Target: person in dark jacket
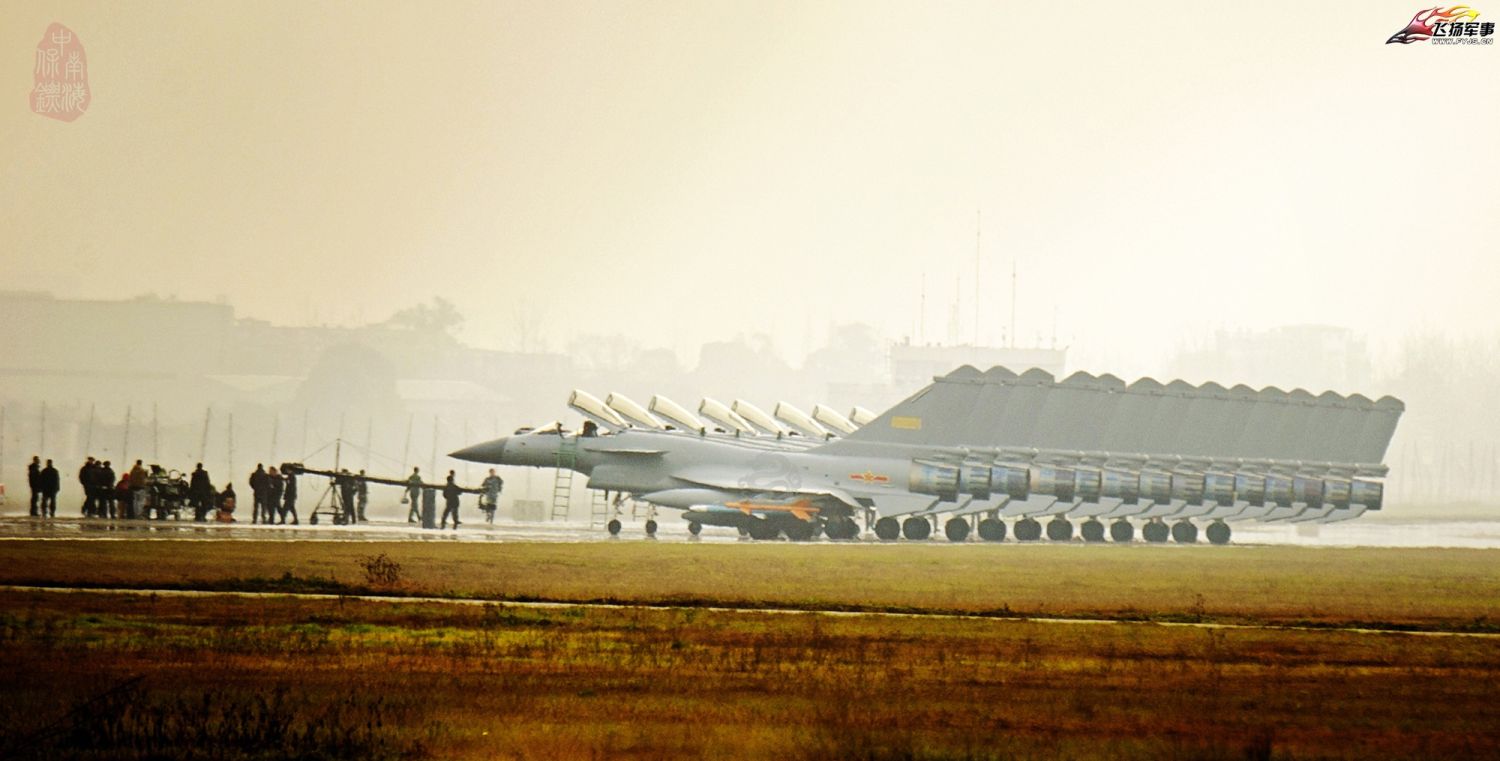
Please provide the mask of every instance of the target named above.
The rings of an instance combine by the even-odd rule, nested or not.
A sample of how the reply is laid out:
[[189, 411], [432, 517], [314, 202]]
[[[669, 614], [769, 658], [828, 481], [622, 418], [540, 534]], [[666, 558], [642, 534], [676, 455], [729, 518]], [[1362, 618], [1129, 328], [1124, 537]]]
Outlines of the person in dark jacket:
[[228, 483], [223, 492], [218, 495], [217, 502], [217, 510], [215, 520], [222, 523], [231, 523], [236, 522], [233, 516], [236, 506], [236, 496], [232, 483]]
[[459, 527], [458, 513], [460, 501], [461, 489], [455, 484], [455, 472], [451, 470], [447, 476], [443, 492], [445, 503], [445, 508], [440, 521], [440, 529], [445, 527], [448, 517], [452, 515], [454, 530]]
[[41, 495], [41, 466], [39, 456], [34, 456], [27, 468], [28, 483], [30, 494], [30, 513], [31, 517], [37, 517]]
[[296, 474], [288, 471], [285, 476], [285, 484], [281, 517], [284, 524], [288, 514], [290, 514], [292, 525], [298, 525], [299, 521], [296, 510], [297, 490], [297, 481]]
[[97, 513], [95, 471], [99, 466], [93, 457], [89, 455], [78, 473], [78, 481], [84, 492], [85, 499], [81, 509], [83, 517], [95, 517]]
[[215, 494], [209, 475], [203, 467], [202, 463], [197, 463], [196, 467], [190, 477], [189, 484], [189, 501], [194, 510], [194, 521], [199, 522], [205, 522], [209, 511], [214, 506]]
[[265, 510], [268, 478], [263, 465], [259, 462], [256, 469], [249, 478], [249, 482], [252, 492], [252, 523], [268, 523], [272, 520], [269, 511]]
[[416, 523], [420, 522], [421, 509], [420, 502], [423, 484], [418, 467], [414, 467], [411, 476], [406, 480], [407, 486], [407, 497], [410, 505], [408, 517], [408, 523]]
[[263, 515], [265, 524], [276, 523], [281, 509], [282, 496], [284, 487], [284, 482], [277, 468], [272, 466], [267, 473], [265, 481], [265, 503]]
[[106, 517], [112, 519], [120, 515], [115, 492], [116, 485], [114, 472], [110, 461], [104, 461], [94, 472], [94, 487], [96, 494], [96, 513], [98, 517]]
[[356, 516], [357, 484], [347, 470], [341, 470], [339, 476], [335, 478], [335, 484], [339, 492], [340, 501], [343, 512], [340, 517], [344, 525], [354, 524]]
[[359, 523], [363, 523], [367, 521], [366, 514], [366, 509], [368, 502], [368, 483], [365, 479], [365, 470], [361, 469], [359, 473], [360, 478], [357, 483], [356, 497], [357, 501], [356, 518]]
[[40, 471], [40, 484], [42, 500], [39, 509], [39, 514], [45, 517], [55, 517], [57, 495], [60, 490], [60, 476], [51, 459], [47, 459], [45, 467]]

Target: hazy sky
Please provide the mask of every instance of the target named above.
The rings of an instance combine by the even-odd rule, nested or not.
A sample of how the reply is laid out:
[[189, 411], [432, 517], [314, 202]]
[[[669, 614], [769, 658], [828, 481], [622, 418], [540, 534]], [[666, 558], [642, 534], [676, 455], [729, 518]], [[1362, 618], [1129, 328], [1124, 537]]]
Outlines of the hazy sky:
[[[1500, 331], [1500, 46], [1383, 45], [1420, 7], [1416, 2], [1282, 3], [373, 3], [0, 2], [0, 286], [91, 298], [170, 293], [183, 298], [227, 298], [244, 315], [285, 323], [369, 321], [436, 294], [453, 299], [469, 317], [465, 337], [480, 345], [513, 346], [521, 308], [538, 315], [554, 348], [583, 333], [617, 333], [683, 351], [705, 340], [764, 331], [794, 360], [834, 322], [869, 321], [896, 337], [913, 331], [925, 273], [928, 337], [944, 338], [956, 289], [966, 340], [972, 335], [975, 210], [982, 210], [980, 339], [997, 342], [1009, 314], [1009, 267], [1019, 263], [1021, 336], [1057, 334], [1074, 348], [1072, 363], [1129, 375], [1211, 328], [1332, 322], [1366, 332], [1376, 346], [1416, 330]], [[34, 47], [52, 20], [71, 26], [86, 47], [94, 96], [88, 114], [68, 125], [29, 112]], [[1481, 21], [1500, 21], [1500, 6], [1478, 5]]]

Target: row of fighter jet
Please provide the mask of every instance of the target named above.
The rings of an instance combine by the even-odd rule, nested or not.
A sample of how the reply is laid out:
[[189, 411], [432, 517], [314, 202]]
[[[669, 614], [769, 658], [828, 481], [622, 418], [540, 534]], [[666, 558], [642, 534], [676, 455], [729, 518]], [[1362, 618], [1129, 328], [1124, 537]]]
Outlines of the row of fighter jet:
[[[557, 428], [519, 431], [515, 436], [462, 449], [455, 457], [489, 463], [572, 468], [589, 476], [589, 487], [612, 491], [655, 505], [683, 510], [694, 534], [704, 525], [734, 526], [754, 538], [858, 537], [859, 519], [881, 539], [926, 539], [939, 526], [950, 540], [1004, 540], [1007, 519], [1013, 520], [1015, 538], [1029, 541], [1045, 536], [1060, 541], [1074, 537], [1073, 517], [1085, 541], [1131, 541], [1138, 521], [1146, 541], [1197, 541], [1198, 521], [1207, 523], [1207, 539], [1227, 543], [1231, 520], [1339, 522], [1381, 507], [1383, 466], [1378, 461], [1401, 410], [1398, 401], [1352, 406], [1289, 404], [1279, 397], [1245, 398], [1199, 389], [1166, 395], [1071, 378], [1063, 383], [996, 369], [984, 373], [961, 367], [879, 416], [857, 407], [847, 417], [820, 403], [809, 414], [782, 402], [769, 414], [742, 399], [728, 405], [705, 398], [695, 414], [659, 395], [644, 406], [617, 393], [601, 399], [575, 390], [568, 404], [595, 424], [576, 436]], [[1006, 434], [1027, 425], [1084, 445], [1101, 439], [1077, 409], [1107, 418], [1116, 410], [1158, 404], [1191, 404], [1190, 413], [1209, 424], [1169, 452], [1121, 452], [1017, 446]], [[1251, 438], [1245, 431], [1265, 430], [1268, 422], [1297, 431], [1309, 414], [1366, 433], [1361, 462], [1349, 463], [1242, 456], [1247, 452], [1342, 452], [1335, 438], [1312, 447], [1299, 436]]]

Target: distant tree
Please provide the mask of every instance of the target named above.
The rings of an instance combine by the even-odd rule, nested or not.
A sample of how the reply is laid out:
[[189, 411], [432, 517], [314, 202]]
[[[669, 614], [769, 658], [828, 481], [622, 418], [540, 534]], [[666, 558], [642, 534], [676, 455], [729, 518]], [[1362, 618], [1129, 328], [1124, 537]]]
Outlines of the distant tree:
[[398, 311], [386, 320], [384, 324], [393, 327], [418, 331], [450, 333], [463, 324], [464, 318], [454, 304], [441, 297], [434, 297], [429, 304], [418, 304]]

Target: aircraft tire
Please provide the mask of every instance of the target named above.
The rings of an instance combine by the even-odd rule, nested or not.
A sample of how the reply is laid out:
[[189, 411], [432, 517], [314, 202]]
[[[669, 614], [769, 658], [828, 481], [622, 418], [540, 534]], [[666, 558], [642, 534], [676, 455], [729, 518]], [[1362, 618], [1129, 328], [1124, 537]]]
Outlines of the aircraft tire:
[[970, 533], [970, 526], [968, 520], [960, 517], [956, 517], [949, 520], [945, 523], [944, 530], [946, 537], [952, 542], [962, 542], [966, 541]]
[[1064, 542], [1069, 541], [1073, 538], [1074, 529], [1073, 525], [1063, 517], [1059, 516], [1050, 520], [1046, 526], [1046, 533], [1049, 540], [1057, 542]]
[[1093, 543], [1104, 542], [1106, 533], [1104, 524], [1099, 520], [1091, 518], [1080, 525], [1080, 534], [1085, 542]]
[[1134, 528], [1132, 524], [1125, 520], [1121, 519], [1112, 523], [1109, 530], [1111, 542], [1120, 543], [1129, 543], [1133, 541], [1134, 535]]
[[700, 535], [702, 530], [702, 524], [691, 520], [688, 524], [688, 530], [691, 535], [696, 536]]
[[607, 530], [611, 536], [618, 536], [622, 528], [621, 522], [617, 519], [611, 519], [607, 525]]
[[901, 533], [901, 527], [899, 522], [893, 517], [883, 517], [876, 521], [874, 529], [877, 537], [883, 541], [893, 541], [899, 538]]
[[804, 521], [800, 521], [787, 525], [782, 531], [790, 541], [799, 542], [811, 541], [815, 537], [816, 527], [814, 524]]
[[978, 528], [978, 534], [981, 540], [989, 542], [999, 542], [1004, 540], [1006, 535], [1006, 527], [1003, 522], [995, 518], [987, 518], [980, 521]]
[[649, 537], [653, 537], [657, 534], [658, 525], [655, 520], [647, 520], [644, 525], [645, 534]]
[[764, 520], [757, 518], [753, 518], [748, 525], [748, 532], [752, 539], [763, 541], [773, 540], [777, 538], [780, 532], [773, 526]]
[[1215, 521], [1206, 528], [1205, 532], [1206, 536], [1210, 543], [1217, 545], [1223, 545], [1229, 543], [1232, 533], [1230, 527], [1222, 521]]
[[860, 532], [858, 524], [852, 519], [847, 517], [836, 517], [828, 520], [824, 528], [824, 532], [831, 540], [849, 540], [856, 539]]
[[1016, 522], [1014, 529], [1015, 538], [1019, 541], [1035, 541], [1040, 539], [1042, 534], [1042, 528], [1040, 523], [1032, 518], [1024, 518]]
[[911, 517], [902, 522], [902, 534], [909, 540], [919, 541], [928, 539], [932, 531], [932, 525], [928, 519], [924, 517]]
[[1195, 543], [1198, 538], [1198, 530], [1196, 525], [1187, 520], [1183, 520], [1171, 525], [1171, 531], [1172, 539], [1176, 542], [1186, 544]]
[[1159, 522], [1146, 523], [1142, 528], [1142, 536], [1145, 541], [1149, 543], [1163, 543], [1169, 540], [1170, 534], [1170, 529], [1165, 523]]

